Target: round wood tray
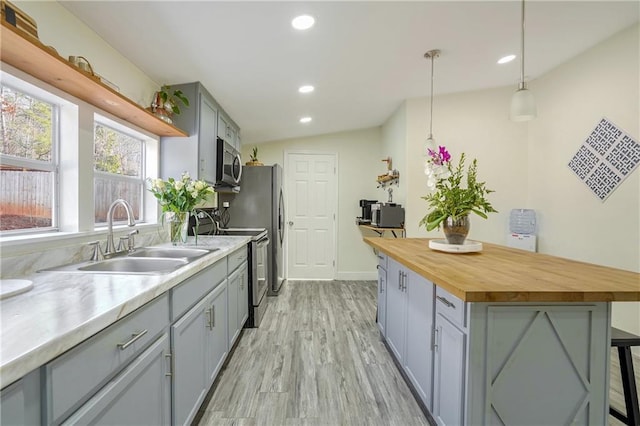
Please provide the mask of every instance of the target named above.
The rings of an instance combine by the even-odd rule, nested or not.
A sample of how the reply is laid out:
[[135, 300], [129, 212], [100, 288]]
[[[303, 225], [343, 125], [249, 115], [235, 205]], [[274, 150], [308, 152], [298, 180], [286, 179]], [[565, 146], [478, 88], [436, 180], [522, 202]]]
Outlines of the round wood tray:
[[465, 253], [478, 252], [482, 250], [482, 244], [483, 243], [471, 240], [467, 240], [462, 244], [449, 244], [444, 238], [439, 240], [429, 240], [429, 248], [434, 250], [446, 252], [451, 253]]

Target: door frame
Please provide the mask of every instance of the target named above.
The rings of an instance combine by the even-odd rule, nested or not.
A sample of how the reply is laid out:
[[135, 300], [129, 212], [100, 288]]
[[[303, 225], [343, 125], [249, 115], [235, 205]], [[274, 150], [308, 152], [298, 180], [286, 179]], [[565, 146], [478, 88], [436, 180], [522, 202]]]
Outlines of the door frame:
[[[335, 170], [334, 174], [335, 178], [334, 185], [334, 203], [333, 210], [334, 217], [333, 236], [333, 253], [334, 257], [332, 267], [332, 273], [333, 277], [329, 280], [335, 280], [337, 275], [338, 265], [338, 249], [337, 232], [339, 224], [338, 207], [339, 198], [338, 194], [339, 182], [339, 153], [336, 151], [322, 151], [294, 149], [283, 149], [283, 180], [285, 207], [285, 224], [287, 224], [290, 210], [290, 200], [289, 195], [286, 190], [289, 176], [287, 166], [290, 155], [324, 155], [333, 156]], [[287, 280], [289, 276], [289, 258], [288, 235], [288, 227], [285, 225], [284, 252], [285, 255], [284, 264]], [[320, 281], [317, 279], [307, 279], [309, 280]]]

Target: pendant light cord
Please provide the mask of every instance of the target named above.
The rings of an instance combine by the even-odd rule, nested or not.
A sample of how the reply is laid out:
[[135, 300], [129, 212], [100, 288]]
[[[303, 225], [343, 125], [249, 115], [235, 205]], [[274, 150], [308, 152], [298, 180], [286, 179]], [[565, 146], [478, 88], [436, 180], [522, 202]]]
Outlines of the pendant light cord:
[[430, 104], [430, 117], [429, 138], [433, 138], [432, 130], [433, 118], [433, 97], [434, 75], [434, 56], [432, 53], [431, 58], [431, 83]]
[[525, 64], [525, 9], [525, 0], [522, 0], [521, 13], [521, 69], [521, 73], [520, 77], [521, 77], [519, 88], [524, 90], [525, 86], [525, 78], [524, 74]]

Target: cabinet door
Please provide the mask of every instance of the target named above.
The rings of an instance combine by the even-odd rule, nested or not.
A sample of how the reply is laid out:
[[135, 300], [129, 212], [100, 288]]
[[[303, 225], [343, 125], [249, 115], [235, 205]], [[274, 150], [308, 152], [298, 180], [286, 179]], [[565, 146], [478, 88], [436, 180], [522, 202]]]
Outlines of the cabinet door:
[[207, 367], [207, 375], [208, 383], [207, 387], [212, 384], [222, 365], [228, 353], [228, 337], [227, 321], [228, 317], [227, 308], [227, 282], [226, 280], [216, 288], [207, 299], [207, 303], [210, 310], [210, 324], [206, 341]]
[[228, 277], [228, 314], [228, 348], [232, 347], [239, 334], [240, 329], [239, 324], [239, 314], [238, 310], [240, 285], [242, 279], [239, 268]]
[[406, 294], [404, 290], [404, 286], [405, 280], [404, 276], [405, 272], [398, 262], [389, 259], [386, 293], [386, 333], [385, 337], [388, 344], [396, 358], [404, 366], [404, 353], [406, 314]]
[[207, 363], [207, 341], [209, 337], [210, 311], [210, 298], [206, 297], [190, 310], [171, 327], [172, 343], [174, 361], [173, 400], [173, 416], [174, 424], [179, 425], [191, 422], [206, 394], [208, 388]]
[[241, 274], [240, 286], [238, 294], [238, 316], [239, 320], [238, 325], [239, 329], [242, 329], [248, 318], [249, 310], [248, 280], [248, 265], [249, 264], [245, 263], [240, 266], [240, 276]]
[[217, 135], [218, 137], [226, 141], [228, 141], [227, 130], [228, 123], [226, 118], [221, 111], [220, 113], [219, 111], [218, 117], [217, 124], [218, 122]]
[[431, 282], [412, 271], [408, 271], [407, 296], [407, 326], [405, 360], [403, 365], [406, 373], [420, 397], [430, 411], [432, 407], [431, 400], [433, 359], [431, 347], [433, 327], [434, 287]]
[[200, 96], [199, 123], [199, 174], [198, 178], [210, 182], [215, 182], [216, 178], [215, 149], [216, 149], [217, 125], [217, 109], [201, 92]]
[[170, 425], [170, 378], [169, 337], [166, 332], [117, 376], [103, 387], [99, 392], [63, 423], [67, 424], [118, 425]]
[[434, 355], [434, 393], [433, 414], [439, 425], [462, 425], [464, 418], [464, 383], [466, 371], [465, 353], [466, 335], [440, 314], [436, 314], [436, 345]]
[[387, 276], [387, 271], [382, 267], [378, 264], [378, 282], [377, 305], [377, 323], [379, 328], [382, 335], [385, 336], [386, 312], [386, 298]]

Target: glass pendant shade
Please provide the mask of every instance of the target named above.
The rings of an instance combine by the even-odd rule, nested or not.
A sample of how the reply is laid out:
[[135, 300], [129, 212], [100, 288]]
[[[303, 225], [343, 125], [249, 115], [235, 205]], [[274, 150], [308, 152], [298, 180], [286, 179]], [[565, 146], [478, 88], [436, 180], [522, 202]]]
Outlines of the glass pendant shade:
[[533, 94], [527, 88], [520, 88], [513, 94], [510, 109], [510, 117], [511, 121], [520, 122], [532, 120], [537, 117], [537, 108]]

